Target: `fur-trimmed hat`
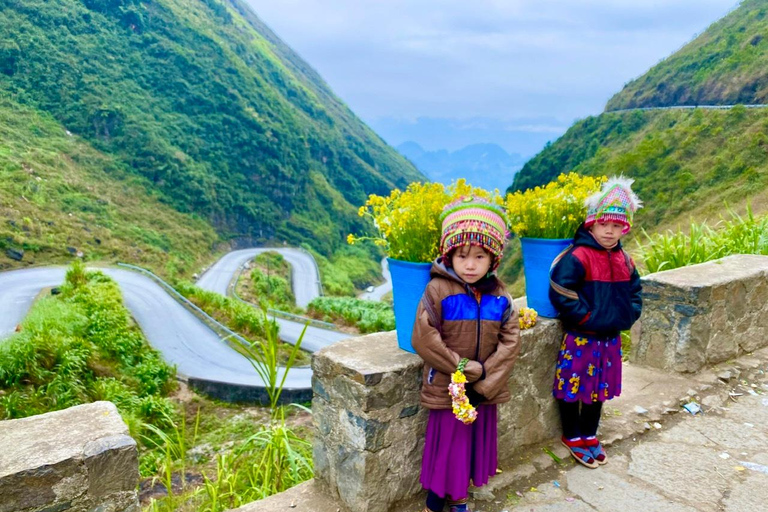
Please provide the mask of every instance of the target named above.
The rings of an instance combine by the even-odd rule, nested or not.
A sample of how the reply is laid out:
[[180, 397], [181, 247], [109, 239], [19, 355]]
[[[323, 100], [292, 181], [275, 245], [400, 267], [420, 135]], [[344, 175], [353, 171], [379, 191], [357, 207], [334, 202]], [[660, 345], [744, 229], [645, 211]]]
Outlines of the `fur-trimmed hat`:
[[505, 241], [508, 235], [503, 208], [480, 198], [469, 196], [460, 198], [445, 207], [441, 216], [442, 226], [442, 234], [440, 246], [440, 254], [446, 259], [449, 252], [458, 247], [465, 246], [478, 246], [490, 252], [493, 257], [492, 271], [498, 267], [503, 251]]
[[610, 178], [603, 186], [600, 191], [587, 198], [586, 203], [588, 211], [584, 226], [588, 228], [596, 222], [606, 222], [611, 221], [623, 224], [622, 234], [628, 233], [632, 225], [634, 213], [642, 206], [642, 202], [630, 187], [634, 183], [633, 179], [620, 176]]

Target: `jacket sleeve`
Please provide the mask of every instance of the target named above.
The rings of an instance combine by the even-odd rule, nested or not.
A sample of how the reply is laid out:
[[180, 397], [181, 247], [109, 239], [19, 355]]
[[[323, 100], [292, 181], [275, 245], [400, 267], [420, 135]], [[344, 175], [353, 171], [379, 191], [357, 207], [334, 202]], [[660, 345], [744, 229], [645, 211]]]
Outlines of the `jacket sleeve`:
[[496, 349], [486, 360], [483, 364], [485, 377], [474, 384], [472, 389], [491, 400], [499, 394], [505, 387], [521, 348], [520, 337], [519, 314], [511, 298], [507, 295], [510, 302], [508, 310], [503, 317], [507, 319], [500, 325], [499, 340]]
[[641, 315], [643, 302], [642, 295], [642, 286], [639, 274], [633, 261], [633, 268], [630, 280], [630, 284], [631, 302], [634, 315], [633, 323], [639, 319]]
[[[436, 282], [432, 280], [428, 285], [418, 307], [412, 335], [412, 346], [429, 367], [433, 368], [442, 373], [449, 375], [456, 371], [461, 358], [457, 353], [446, 346], [439, 331], [441, 320], [439, 295]], [[474, 382], [481, 376], [483, 369], [482, 365], [475, 361], [471, 361], [465, 366], [464, 373], [468, 382]]]
[[565, 322], [574, 325], [581, 325], [589, 320], [590, 312], [588, 304], [578, 293], [583, 284], [586, 273], [582, 264], [570, 251], [553, 267], [550, 278], [549, 298]]

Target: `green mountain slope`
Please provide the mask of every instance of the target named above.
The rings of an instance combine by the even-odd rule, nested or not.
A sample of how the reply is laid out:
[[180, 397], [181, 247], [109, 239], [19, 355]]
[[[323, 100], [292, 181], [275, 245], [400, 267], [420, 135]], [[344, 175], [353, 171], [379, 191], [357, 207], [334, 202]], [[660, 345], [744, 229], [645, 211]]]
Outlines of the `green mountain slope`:
[[404, 186], [422, 175], [362, 123], [337, 99], [317, 74], [238, 1], [205, 0], [6, 0], [0, 14], [0, 93], [19, 103], [47, 112], [66, 128], [112, 158], [120, 168], [145, 178], [162, 194], [163, 200], [180, 211], [198, 213], [227, 235], [262, 240], [311, 241], [319, 250], [329, 251], [360, 223], [354, 205], [361, 205], [368, 193], [387, 193], [393, 186]]
[[[127, 261], [151, 267], [169, 276], [194, 273], [210, 258], [213, 246], [219, 239], [209, 223], [195, 215], [181, 213], [163, 202], [147, 180], [124, 172], [114, 158], [97, 151], [77, 137], [67, 134], [65, 129], [48, 115], [5, 99], [0, 99], [0, 269], [23, 264], [66, 262], [80, 251], [86, 260]], [[21, 263], [12, 258], [21, 256]]]
[[[768, 187], [768, 109], [749, 109], [738, 106], [729, 110], [671, 110], [608, 112], [576, 122], [565, 134], [529, 161], [517, 175], [510, 190], [526, 189], [553, 180], [559, 173], [573, 170], [585, 174], [624, 174], [636, 179], [636, 189], [647, 206], [638, 214], [638, 221], [651, 230], [656, 226], [670, 227], [669, 223], [686, 223], [690, 215], [717, 220], [725, 201], [741, 210], [748, 199], [753, 201], [756, 211], [764, 210], [765, 192]], [[748, 0], [692, 42], [629, 85], [612, 99], [606, 109], [685, 103], [685, 98], [707, 98], [702, 103], [760, 102], [768, 84], [752, 88], [753, 95], [746, 98], [744, 83], [762, 84], [768, 66], [768, 41], [755, 39], [761, 33], [768, 33], [768, 2]]]
[[755, 104], [768, 102], [768, 3], [764, 0], [743, 0], [739, 7], [713, 25], [680, 50], [653, 68], [643, 76], [631, 82], [608, 102], [606, 110], [677, 105]]

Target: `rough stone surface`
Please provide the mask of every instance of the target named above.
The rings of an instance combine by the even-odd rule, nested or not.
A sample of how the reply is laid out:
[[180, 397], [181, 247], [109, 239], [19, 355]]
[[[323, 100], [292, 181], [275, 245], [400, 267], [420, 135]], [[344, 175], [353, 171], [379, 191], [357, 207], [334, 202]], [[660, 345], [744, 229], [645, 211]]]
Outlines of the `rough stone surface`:
[[[313, 359], [313, 416], [317, 431], [314, 443], [315, 479], [352, 510], [366, 512], [386, 512], [393, 504], [411, 499], [422, 492], [418, 481], [428, 412], [419, 405], [422, 364], [420, 357], [398, 349], [394, 332], [374, 334], [342, 341], [318, 352]], [[503, 461], [522, 449], [556, 436], [558, 425], [555, 405], [550, 396], [556, 355], [563, 334], [559, 322], [542, 318], [534, 329], [523, 331], [521, 353], [509, 382], [513, 399], [499, 408], [499, 423], [505, 427], [499, 430], [499, 458]]]
[[632, 361], [647, 366], [679, 372], [696, 372], [705, 365], [720, 363], [768, 345], [768, 256], [736, 255], [712, 262], [656, 273], [643, 278], [644, 298], [643, 314], [633, 333]]
[[120, 512], [139, 511], [136, 489], [138, 481], [138, 463], [136, 446], [114, 405], [108, 402], [98, 402], [28, 418], [0, 422], [0, 512], [30, 512], [38, 510]]

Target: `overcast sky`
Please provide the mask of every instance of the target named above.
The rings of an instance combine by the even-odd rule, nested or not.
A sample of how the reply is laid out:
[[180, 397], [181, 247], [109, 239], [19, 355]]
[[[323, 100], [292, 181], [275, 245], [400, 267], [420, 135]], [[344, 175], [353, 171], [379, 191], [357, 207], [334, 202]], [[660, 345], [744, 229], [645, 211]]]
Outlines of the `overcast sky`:
[[607, 100], [626, 83], [690, 40], [737, 4], [735, 0], [474, 0], [247, 0], [261, 19], [315, 68], [353, 111], [395, 145], [411, 138], [428, 149], [454, 149], [475, 142], [498, 142], [509, 151], [523, 152], [561, 134], [574, 120], [601, 112]]

